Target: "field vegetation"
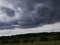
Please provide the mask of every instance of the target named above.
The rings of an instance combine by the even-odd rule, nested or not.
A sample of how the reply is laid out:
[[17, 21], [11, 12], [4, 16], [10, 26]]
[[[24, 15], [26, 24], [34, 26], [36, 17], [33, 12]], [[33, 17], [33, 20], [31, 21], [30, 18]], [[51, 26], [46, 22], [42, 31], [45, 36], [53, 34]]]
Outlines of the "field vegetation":
[[4, 36], [0, 37], [0, 45], [60, 45], [60, 32], [54, 32], [48, 33], [42, 32], [44, 33], [36, 33], [26, 34], [16, 35], [8, 36]]

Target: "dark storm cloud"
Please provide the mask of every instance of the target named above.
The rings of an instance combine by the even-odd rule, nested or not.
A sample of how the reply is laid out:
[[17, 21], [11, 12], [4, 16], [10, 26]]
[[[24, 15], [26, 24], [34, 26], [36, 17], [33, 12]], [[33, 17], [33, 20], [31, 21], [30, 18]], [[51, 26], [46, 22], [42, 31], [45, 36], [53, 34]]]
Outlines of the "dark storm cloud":
[[[3, 7], [1, 9], [3, 12], [6, 13], [7, 16], [8, 16], [8, 19], [11, 17], [13, 18], [11, 19], [12, 21], [8, 20], [8, 22], [2, 22], [0, 21], [1, 23], [0, 23], [0, 29], [14, 29], [14, 28], [33, 28], [33, 27], [41, 26], [46, 24], [52, 24], [60, 21], [60, 1], [59, 0], [6, 0], [10, 4], [14, 5], [14, 8]], [[14, 16], [18, 17], [17, 16], [19, 17], [20, 16], [20, 18], [18, 18], [15, 20], [13, 21], [12, 19], [14, 18], [15, 19], [15, 17]], [[22, 11], [19, 11], [17, 10], [17, 7], [20, 7], [21, 9], [20, 10], [22, 9]], [[17, 12], [19, 13], [17, 15], [15, 14]], [[21, 14], [20, 12], [22, 12]], [[19, 16], [18, 15], [19, 14]]]
[[7, 16], [13, 17], [15, 14], [14, 10], [4, 7], [3, 6], [1, 10], [5, 13], [7, 14]]

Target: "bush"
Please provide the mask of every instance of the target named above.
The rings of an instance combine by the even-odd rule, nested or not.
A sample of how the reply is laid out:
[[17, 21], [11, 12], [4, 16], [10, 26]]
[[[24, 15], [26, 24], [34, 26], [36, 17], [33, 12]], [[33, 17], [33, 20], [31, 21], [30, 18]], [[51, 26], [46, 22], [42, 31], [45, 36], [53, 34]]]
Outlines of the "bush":
[[40, 37], [40, 41], [48, 41], [49, 39], [49, 38], [45, 36], [41, 36], [43, 37]]

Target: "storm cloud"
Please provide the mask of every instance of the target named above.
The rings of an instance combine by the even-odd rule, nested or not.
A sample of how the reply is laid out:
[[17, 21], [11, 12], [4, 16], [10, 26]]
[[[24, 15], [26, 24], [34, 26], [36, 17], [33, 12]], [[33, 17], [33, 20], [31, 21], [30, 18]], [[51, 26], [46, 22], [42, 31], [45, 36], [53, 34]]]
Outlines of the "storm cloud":
[[60, 22], [60, 1], [58, 0], [0, 0], [0, 29], [9, 29], [22, 28], [32, 28], [41, 26], [51, 24], [53, 24], [57, 22]]

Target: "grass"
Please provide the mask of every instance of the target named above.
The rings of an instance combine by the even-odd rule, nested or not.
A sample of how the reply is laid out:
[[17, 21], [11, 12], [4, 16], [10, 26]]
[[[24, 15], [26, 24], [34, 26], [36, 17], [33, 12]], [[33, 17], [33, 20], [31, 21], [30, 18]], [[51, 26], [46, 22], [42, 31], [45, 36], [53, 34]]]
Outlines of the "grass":
[[0, 43], [0, 45], [60, 45], [60, 41], [41, 41], [39, 42], [38, 41], [31, 43], [32, 42], [24, 43], [14, 43], [10, 44], [8, 43], [4, 44]]
[[57, 33], [39, 33], [35, 34], [37, 33], [32, 34], [28, 34], [20, 35], [11, 36], [3, 37], [5, 36], [0, 37], [0, 45], [60, 45], [60, 32], [55, 32]]

